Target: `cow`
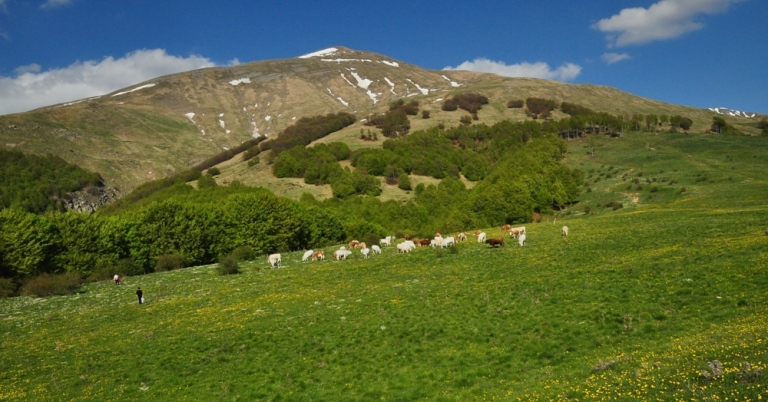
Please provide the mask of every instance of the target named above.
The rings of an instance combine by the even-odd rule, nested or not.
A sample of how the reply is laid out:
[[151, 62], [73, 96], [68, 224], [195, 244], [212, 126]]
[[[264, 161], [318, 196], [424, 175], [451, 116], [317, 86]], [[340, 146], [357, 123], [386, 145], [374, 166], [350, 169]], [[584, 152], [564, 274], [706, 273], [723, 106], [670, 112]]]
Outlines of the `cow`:
[[485, 242], [490, 245], [490, 246], [495, 248], [497, 246], [504, 246], [504, 242], [503, 238], [490, 238], [485, 241]]
[[562, 229], [562, 235], [567, 237], [569, 233], [569, 229], [568, 226], [563, 226]]
[[390, 246], [391, 244], [391, 243], [390, 239], [386, 238], [381, 238], [379, 242], [380, 246]]
[[454, 245], [456, 244], [455, 239], [453, 236], [449, 236], [449, 237], [444, 238], [440, 246], [442, 247], [440, 248], [445, 248], [449, 246]]
[[314, 252], [311, 258], [312, 258], [312, 261], [315, 261], [319, 259], [319, 260], [324, 261], [325, 257], [324, 251], [323, 250], [319, 250], [319, 251]]
[[484, 232], [482, 232], [477, 235], [478, 239], [477, 238], [478, 243], [483, 243], [486, 239], [486, 233]]
[[414, 242], [413, 242], [409, 240], [404, 241], [404, 242], [397, 244], [398, 253], [407, 253], [409, 252], [416, 247]]
[[349, 255], [353, 253], [352, 252], [348, 250], [342, 248], [342, 249], [337, 250], [333, 253], [333, 257], [337, 260], [342, 260], [342, 259], [346, 260]]
[[363, 254], [364, 259], [368, 259], [370, 255], [371, 250], [370, 249], [366, 247], [367, 248], [362, 248], [361, 250], [362, 256]]
[[518, 238], [521, 234], [525, 234], [526, 230], [525, 226], [520, 227], [510, 228], [509, 233], [510, 237], [514, 238]]
[[459, 241], [463, 241], [462, 242], [467, 240], [467, 237], [465, 233], [463, 232], [459, 233], [458, 232], [457, 238]]
[[314, 251], [310, 249], [311, 250], [308, 250], [303, 254], [302, 261], [306, 261], [311, 258], [314, 253]]
[[511, 225], [507, 224], [505, 224], [500, 228], [500, 232], [502, 233], [509, 232], [511, 228]]
[[524, 246], [526, 241], [526, 235], [527, 234], [523, 233], [519, 235], [518, 240], [520, 246]]
[[481, 230], [477, 230], [472, 233], [476, 236], [479, 236], [482, 232]]
[[348, 243], [350, 249], [354, 249], [359, 247], [359, 241], [355, 240], [353, 240]]
[[373, 254], [381, 254], [382, 252], [381, 248], [380, 247], [376, 245], [372, 245], [371, 248]]
[[281, 254], [277, 253], [278, 254], [271, 254], [268, 256], [268, 260], [271, 267], [275, 268], [279, 268], [279, 264], [281, 263]]
[[417, 239], [414, 243], [419, 246], [430, 246], [432, 241], [433, 240], [427, 239]]

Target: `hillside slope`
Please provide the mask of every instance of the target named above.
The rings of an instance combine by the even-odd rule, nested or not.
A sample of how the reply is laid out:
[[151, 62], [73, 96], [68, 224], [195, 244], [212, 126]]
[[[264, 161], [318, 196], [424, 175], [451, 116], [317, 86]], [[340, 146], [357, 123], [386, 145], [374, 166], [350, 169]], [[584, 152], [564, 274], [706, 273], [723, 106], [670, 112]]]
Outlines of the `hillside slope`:
[[[417, 99], [424, 109], [432, 112], [432, 119], [412, 118], [412, 131], [440, 123], [455, 125], [463, 112], [441, 112], [440, 101], [454, 93], [476, 91], [488, 97], [492, 102], [478, 114], [482, 122], [491, 123], [504, 119], [520, 120], [526, 118], [522, 111], [506, 108], [506, 101], [534, 96], [576, 103], [601, 111], [612, 113], [636, 113], [681, 114], [694, 119], [693, 133], [706, 130], [715, 112], [667, 104], [638, 97], [610, 87], [568, 84], [546, 80], [506, 78], [490, 74], [455, 71], [431, 71], [378, 54], [337, 47], [296, 58], [262, 61], [229, 67], [209, 68], [161, 77], [106, 95], [19, 114], [0, 116], [0, 139], [5, 147], [36, 154], [51, 153], [103, 176], [108, 183], [124, 193], [147, 181], [164, 177], [195, 164], [210, 156], [256, 136], [275, 136], [298, 118], [343, 111], [354, 113], [361, 119], [370, 113], [386, 110], [388, 102], [405, 97]], [[325, 139], [347, 141], [352, 148], [378, 145], [355, 140], [363, 123], [357, 123]], [[755, 129], [740, 126], [741, 119], [729, 116], [729, 121], [747, 131]]]

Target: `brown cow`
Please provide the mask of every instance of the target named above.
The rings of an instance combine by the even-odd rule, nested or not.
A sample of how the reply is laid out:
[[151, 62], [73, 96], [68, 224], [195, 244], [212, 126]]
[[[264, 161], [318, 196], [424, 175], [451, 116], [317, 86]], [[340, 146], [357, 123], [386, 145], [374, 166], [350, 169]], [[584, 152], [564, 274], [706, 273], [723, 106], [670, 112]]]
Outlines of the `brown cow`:
[[514, 238], [518, 238], [520, 234], [525, 234], [526, 230], [525, 226], [520, 227], [510, 228], [509, 233], [510, 237]]
[[504, 246], [504, 239], [502, 238], [490, 238], [485, 241], [485, 242], [493, 247], [500, 246]]
[[319, 251], [314, 252], [311, 257], [312, 261], [316, 261], [319, 260], [324, 261], [325, 257], [325, 254], [323, 250], [319, 250]]
[[481, 230], [477, 230], [473, 233], [475, 236], [479, 236], [482, 232]]
[[351, 249], [358, 248], [359, 246], [359, 241], [355, 240], [353, 240], [348, 243], [350, 244], [348, 244]]
[[506, 224], [500, 228], [500, 233], [509, 232], [511, 228], [511, 225], [507, 224]]
[[431, 240], [429, 239], [419, 239], [418, 242], [414, 242], [420, 246], [430, 246], [431, 242]]

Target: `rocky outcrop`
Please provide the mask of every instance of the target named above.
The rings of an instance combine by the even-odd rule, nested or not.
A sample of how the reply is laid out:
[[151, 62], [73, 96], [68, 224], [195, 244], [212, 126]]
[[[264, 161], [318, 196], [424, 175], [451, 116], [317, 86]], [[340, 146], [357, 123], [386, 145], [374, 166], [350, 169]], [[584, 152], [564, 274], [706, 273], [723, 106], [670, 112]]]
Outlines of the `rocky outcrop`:
[[81, 190], [75, 192], [69, 193], [66, 201], [65, 206], [68, 211], [87, 212], [93, 212], [101, 207], [110, 203], [120, 198], [119, 192], [115, 189], [105, 184], [100, 186], [89, 186]]

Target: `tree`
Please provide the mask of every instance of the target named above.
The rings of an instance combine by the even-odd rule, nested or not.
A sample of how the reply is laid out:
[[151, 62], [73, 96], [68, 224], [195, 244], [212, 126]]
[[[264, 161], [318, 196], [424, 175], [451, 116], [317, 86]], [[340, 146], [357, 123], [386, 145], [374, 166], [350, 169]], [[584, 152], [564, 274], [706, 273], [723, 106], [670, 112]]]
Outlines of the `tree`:
[[412, 190], [411, 183], [409, 176], [405, 173], [404, 173], [399, 176], [398, 183], [398, 188], [404, 190], [408, 191]]

